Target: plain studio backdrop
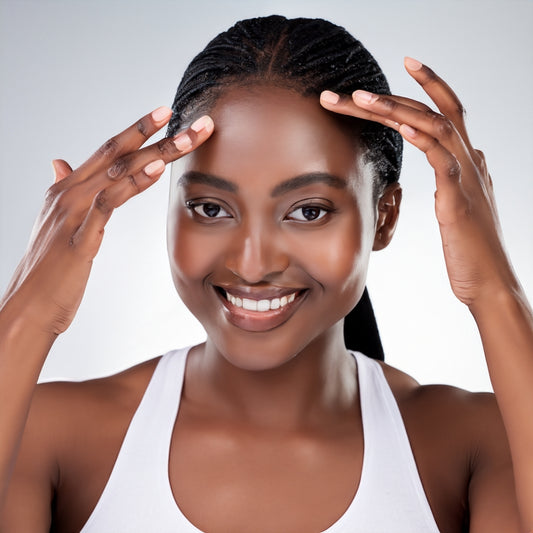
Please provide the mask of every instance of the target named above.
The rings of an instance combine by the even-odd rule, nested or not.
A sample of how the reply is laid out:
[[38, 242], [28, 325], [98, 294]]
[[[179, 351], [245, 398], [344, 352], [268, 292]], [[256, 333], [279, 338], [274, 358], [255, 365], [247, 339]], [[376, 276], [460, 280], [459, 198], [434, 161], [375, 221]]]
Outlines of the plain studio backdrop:
[[[24, 250], [47, 187], [53, 182], [50, 160], [62, 157], [76, 168], [104, 141], [159, 105], [170, 105], [185, 67], [212, 37], [242, 18], [272, 14], [325, 18], [344, 26], [367, 46], [387, 73], [393, 92], [428, 101], [403, 69], [403, 57], [408, 54], [432, 66], [457, 92], [467, 109], [469, 130], [474, 145], [485, 151], [495, 186], [507, 247], [528, 296], [533, 298], [533, 106], [531, 96], [533, 81], [533, 2], [508, 0], [375, 1], [254, 0], [226, 1], [0, 0], [1, 145], [0, 202], [0, 289], [3, 293]], [[166, 254], [165, 230], [169, 167], [160, 182], [116, 212], [110, 222], [83, 301], [72, 327], [55, 343], [40, 379], [82, 379], [109, 374], [174, 348], [204, 340], [204, 332], [177, 297], [170, 276]], [[372, 255], [368, 284], [377, 315], [388, 362], [408, 372], [422, 383], [447, 383], [473, 390], [491, 390], [477, 331], [468, 310], [452, 296], [446, 275], [433, 205], [434, 175], [422, 154], [406, 144], [402, 181], [404, 198], [398, 232], [389, 248]]]

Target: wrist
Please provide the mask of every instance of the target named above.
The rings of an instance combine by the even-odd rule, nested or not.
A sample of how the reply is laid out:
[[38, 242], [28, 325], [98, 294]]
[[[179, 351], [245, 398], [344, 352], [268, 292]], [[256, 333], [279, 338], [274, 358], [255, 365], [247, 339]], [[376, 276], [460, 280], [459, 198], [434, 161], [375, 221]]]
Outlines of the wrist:
[[528, 307], [527, 299], [520, 284], [516, 281], [515, 283], [497, 286], [485, 291], [481, 294], [472, 302], [468, 306], [469, 309], [476, 321], [487, 315], [491, 315], [503, 313], [506, 315], [515, 311], [520, 308]]
[[10, 343], [20, 343], [23, 338], [25, 341], [31, 339], [37, 343], [52, 344], [58, 336], [51, 328], [46, 326], [38, 316], [39, 314], [32, 305], [31, 302], [23, 304], [11, 298], [0, 307], [0, 344]]

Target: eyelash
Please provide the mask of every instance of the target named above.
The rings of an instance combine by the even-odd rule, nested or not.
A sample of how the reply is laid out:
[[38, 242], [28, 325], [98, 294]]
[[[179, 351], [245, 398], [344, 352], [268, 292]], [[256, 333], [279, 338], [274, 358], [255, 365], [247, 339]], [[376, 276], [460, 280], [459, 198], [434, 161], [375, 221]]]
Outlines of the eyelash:
[[[201, 217], [207, 219], [226, 218], [230, 218], [231, 216], [225, 209], [216, 202], [202, 201], [186, 201], [186, 207]], [[223, 211], [227, 216], [222, 217], [205, 215], [199, 212], [198, 212], [197, 208], [205, 207], [203, 206], [212, 206], [220, 210], [216, 213], [217, 215], [219, 211]]]
[[[329, 214], [337, 211], [333, 207], [312, 203], [306, 203], [306, 204], [298, 206], [291, 210], [286, 217], [289, 220], [301, 223], [311, 223], [321, 221]], [[232, 215], [218, 203], [213, 201], [189, 200], [185, 204], [188, 209], [203, 219], [212, 219], [210, 220], [232, 218]], [[290, 216], [296, 212], [305, 209], [319, 210], [319, 215], [315, 218], [309, 220], [301, 218], [295, 218]], [[210, 216], [207, 214], [202, 214], [198, 208], [204, 210], [206, 206], [212, 206], [217, 210], [214, 216]], [[227, 215], [225, 216], [217, 216], [221, 211]]]

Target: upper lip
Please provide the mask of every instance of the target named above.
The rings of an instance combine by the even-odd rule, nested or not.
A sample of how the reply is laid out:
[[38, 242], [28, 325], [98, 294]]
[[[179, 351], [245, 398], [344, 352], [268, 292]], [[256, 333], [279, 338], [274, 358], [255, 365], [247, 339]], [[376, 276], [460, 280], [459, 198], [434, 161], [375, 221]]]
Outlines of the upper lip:
[[305, 288], [291, 287], [281, 287], [273, 286], [257, 288], [259, 287], [248, 287], [228, 285], [216, 285], [216, 289], [221, 289], [236, 297], [245, 298], [256, 300], [280, 298], [295, 293], [305, 290]]

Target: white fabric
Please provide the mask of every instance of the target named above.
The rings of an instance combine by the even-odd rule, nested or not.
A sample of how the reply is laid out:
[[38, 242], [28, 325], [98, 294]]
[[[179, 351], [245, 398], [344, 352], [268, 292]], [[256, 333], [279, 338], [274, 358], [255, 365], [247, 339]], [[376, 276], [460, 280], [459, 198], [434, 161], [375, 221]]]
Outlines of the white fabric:
[[[158, 364], [141, 402], [131, 422], [108, 482], [94, 510], [80, 533], [202, 533], [181, 512], [173, 497], [168, 474], [168, 459], [173, 428], [179, 406], [188, 348], [167, 353]], [[325, 533], [439, 533], [421, 483], [400, 412], [379, 364], [361, 354], [353, 353], [357, 360], [364, 436], [364, 459], [359, 487], [352, 502], [346, 511]]]

